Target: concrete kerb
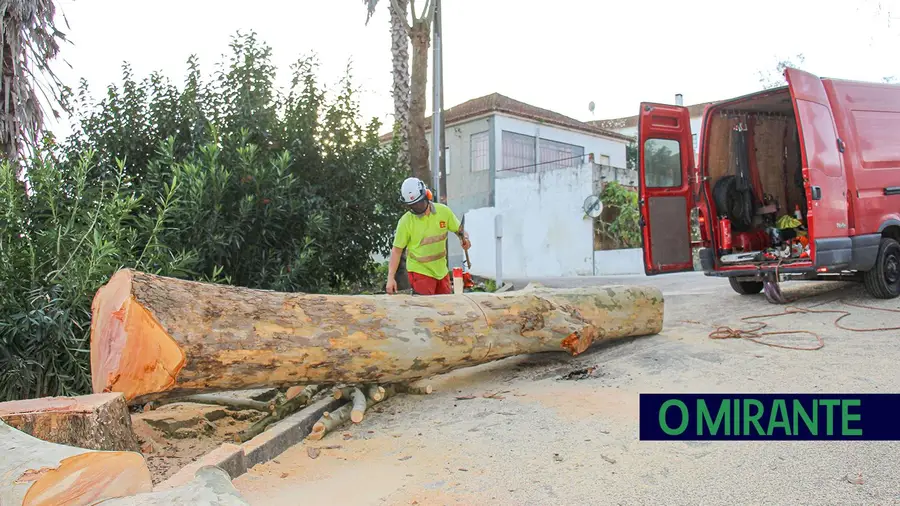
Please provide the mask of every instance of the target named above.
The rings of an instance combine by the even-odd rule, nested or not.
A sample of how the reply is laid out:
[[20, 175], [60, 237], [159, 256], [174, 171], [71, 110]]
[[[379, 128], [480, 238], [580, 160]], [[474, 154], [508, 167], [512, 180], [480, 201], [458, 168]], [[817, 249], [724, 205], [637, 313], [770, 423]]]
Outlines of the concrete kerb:
[[219, 467], [228, 473], [233, 480], [257, 465], [270, 461], [291, 447], [303, 441], [310, 433], [314, 424], [325, 411], [333, 411], [346, 401], [328, 396], [274, 424], [261, 434], [240, 445], [225, 443], [179, 470], [171, 477], [155, 486], [153, 490], [165, 490], [183, 485], [193, 480], [198, 469], [208, 465]]

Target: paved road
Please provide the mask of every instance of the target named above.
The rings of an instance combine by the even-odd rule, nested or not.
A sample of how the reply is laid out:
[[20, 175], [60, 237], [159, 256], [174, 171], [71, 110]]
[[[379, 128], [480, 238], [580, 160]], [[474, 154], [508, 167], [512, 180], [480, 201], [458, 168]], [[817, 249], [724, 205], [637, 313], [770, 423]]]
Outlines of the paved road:
[[651, 276], [636, 275], [628, 276], [578, 277], [528, 278], [530, 279], [515, 278], [504, 281], [513, 283], [513, 290], [523, 289], [529, 282], [535, 282], [551, 288], [571, 288], [602, 285], [639, 284], [659, 287], [665, 293], [680, 293], [686, 290], [692, 291], [713, 289], [728, 285], [727, 279], [715, 277], [710, 277], [698, 272], [690, 272]]
[[[667, 300], [664, 333], [596, 349], [574, 359], [559, 353], [517, 357], [448, 374], [432, 382], [437, 392], [428, 396], [401, 396], [387, 401], [361, 424], [351, 426], [314, 444], [323, 451], [313, 460], [301, 444], [272, 462], [255, 468], [234, 482], [253, 504], [268, 506], [304, 504], [392, 505], [461, 504], [475, 505], [696, 504], [900, 504], [900, 443], [890, 442], [643, 442], [638, 440], [638, 394], [644, 392], [891, 392], [900, 389], [898, 332], [852, 333], [833, 327], [834, 314], [794, 315], [770, 319], [771, 330], [808, 329], [822, 334], [826, 346], [819, 351], [790, 351], [739, 340], [710, 340], [707, 333], [717, 325], [739, 326], [741, 317], [779, 311], [760, 296], [742, 297], [732, 292], [726, 281], [693, 274], [631, 278], [631, 282], [660, 284]], [[842, 323], [868, 327], [900, 324], [897, 314], [850, 308], [835, 301], [841, 299], [895, 309], [900, 301], [872, 301], [855, 284], [785, 283], [785, 295], [808, 297], [795, 304], [853, 311]], [[781, 336], [778, 342], [807, 346], [816, 343], [810, 335]], [[543, 280], [547, 286], [569, 285], [586, 281], [582, 280]], [[596, 374], [578, 381], [563, 379], [592, 368]], [[481, 394], [503, 392], [492, 399]]]

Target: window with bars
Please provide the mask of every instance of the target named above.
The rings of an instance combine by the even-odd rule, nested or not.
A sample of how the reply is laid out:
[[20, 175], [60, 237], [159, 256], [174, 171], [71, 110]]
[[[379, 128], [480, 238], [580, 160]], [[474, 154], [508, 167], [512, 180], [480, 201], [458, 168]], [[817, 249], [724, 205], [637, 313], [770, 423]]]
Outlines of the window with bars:
[[540, 139], [541, 170], [550, 170], [580, 166], [582, 164], [584, 155], [584, 147], [544, 139]]
[[502, 166], [501, 170], [522, 169], [533, 169], [536, 162], [535, 141], [535, 137], [507, 131], [502, 131]]
[[479, 132], [470, 136], [470, 166], [472, 172], [485, 171], [489, 169], [489, 131]]

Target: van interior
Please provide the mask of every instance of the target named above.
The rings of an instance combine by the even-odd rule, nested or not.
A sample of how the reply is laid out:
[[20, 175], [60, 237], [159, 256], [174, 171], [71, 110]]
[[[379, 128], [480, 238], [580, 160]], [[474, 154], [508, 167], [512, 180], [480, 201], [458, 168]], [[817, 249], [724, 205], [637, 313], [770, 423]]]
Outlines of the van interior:
[[721, 105], [708, 119], [705, 167], [709, 185], [709, 202], [720, 263], [724, 265], [756, 265], [773, 263], [788, 264], [809, 261], [809, 239], [806, 224], [806, 196], [801, 169], [802, 165], [799, 136], [789, 91], [786, 87], [779, 91], [749, 97], [741, 101]]

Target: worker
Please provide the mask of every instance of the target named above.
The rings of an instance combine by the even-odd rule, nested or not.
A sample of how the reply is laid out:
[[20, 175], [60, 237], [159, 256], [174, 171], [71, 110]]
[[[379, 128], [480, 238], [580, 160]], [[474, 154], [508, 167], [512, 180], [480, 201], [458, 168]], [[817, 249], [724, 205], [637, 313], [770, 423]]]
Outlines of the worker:
[[397, 225], [391, 253], [386, 290], [389, 295], [397, 292], [397, 285], [395, 277], [404, 247], [408, 249], [406, 265], [411, 286], [415, 294], [426, 295], [452, 294], [451, 283], [447, 262], [447, 251], [446, 240], [448, 231], [458, 235], [463, 249], [468, 250], [470, 246], [468, 234], [465, 230], [460, 230], [460, 222], [450, 208], [443, 204], [434, 202], [432, 193], [419, 178], [409, 177], [401, 184], [400, 201], [409, 209], [400, 219]]

